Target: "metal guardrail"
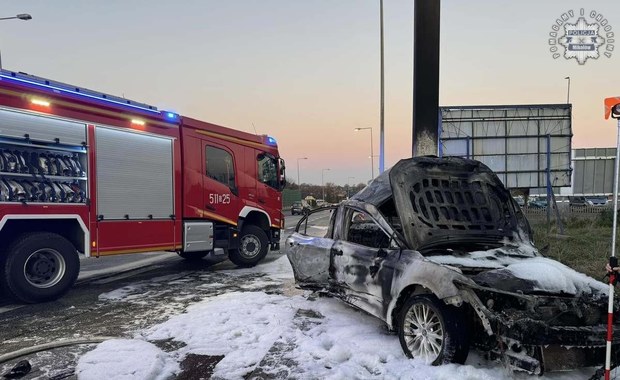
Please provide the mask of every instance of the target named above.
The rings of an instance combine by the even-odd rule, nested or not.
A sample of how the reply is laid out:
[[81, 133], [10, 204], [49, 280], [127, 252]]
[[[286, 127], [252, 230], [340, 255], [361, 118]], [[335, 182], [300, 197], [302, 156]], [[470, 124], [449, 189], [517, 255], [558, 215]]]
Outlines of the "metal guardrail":
[[[613, 205], [599, 206], [571, 206], [567, 204], [558, 204], [559, 213], [562, 219], [578, 218], [589, 219], [596, 219], [604, 212], [613, 210]], [[532, 219], [539, 220], [546, 217], [547, 213], [547, 209], [538, 207], [527, 207], [521, 207], [527, 219]]]
[[[607, 210], [611, 211], [613, 209], [613, 205], [600, 206], [572, 206], [568, 205], [558, 204], [558, 208], [560, 212], [583, 213], [593, 213], [598, 214], [603, 212]], [[525, 206], [521, 208], [526, 214], [530, 213], [535, 214], [546, 214], [546, 207], [531, 207]]]

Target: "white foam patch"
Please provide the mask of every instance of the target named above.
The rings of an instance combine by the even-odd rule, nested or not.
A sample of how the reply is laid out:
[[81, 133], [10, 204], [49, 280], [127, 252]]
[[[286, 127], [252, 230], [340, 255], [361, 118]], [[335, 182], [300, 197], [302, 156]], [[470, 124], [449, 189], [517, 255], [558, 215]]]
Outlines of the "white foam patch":
[[[180, 364], [171, 362], [171, 356], [180, 362], [187, 354], [218, 355], [226, 356], [213, 369], [212, 378], [227, 379], [242, 379], [256, 369], [273, 378], [370, 379], [450, 380], [455, 379], [477, 380], [542, 379], [567, 380], [589, 378], [593, 372], [592, 368], [547, 375], [541, 377], [512, 372], [498, 363], [485, 360], [472, 351], [466, 365], [453, 364], [434, 367], [417, 360], [410, 360], [403, 353], [397, 336], [388, 332], [384, 323], [333, 298], [319, 298], [313, 302], [302, 296], [288, 297], [256, 291], [228, 293], [204, 300], [191, 306], [183, 313], [139, 333], [135, 348], [126, 340], [106, 342], [80, 359], [78, 366], [79, 379], [163, 379], [165, 375], [177, 373]], [[291, 282], [292, 272], [286, 257], [276, 260], [253, 269], [257, 272], [262, 272], [267, 275], [256, 279], [264, 283], [267, 278], [279, 278]], [[185, 343], [185, 346], [170, 354], [166, 354], [143, 340], [171, 339]], [[236, 270], [230, 272], [240, 274], [247, 270]]]
[[121, 380], [149, 379], [156, 380], [163, 380], [168, 378], [179, 371], [178, 363], [154, 345], [142, 340], [115, 339], [101, 343], [93, 350], [82, 356], [79, 360], [76, 369], [79, 380], [106, 380], [110, 379]]
[[506, 269], [519, 278], [532, 281], [537, 285], [537, 290], [558, 293], [562, 292], [569, 294], [589, 294], [596, 291], [606, 294], [608, 289], [606, 285], [572, 269], [556, 261], [542, 257], [524, 260], [523, 262], [508, 265]]
[[146, 335], [148, 339], [155, 340], [172, 338], [187, 344], [186, 350], [193, 353], [208, 355], [227, 355], [218, 365], [213, 373], [226, 378], [240, 378], [258, 364], [276, 340], [280, 338], [282, 330], [291, 320], [296, 311], [295, 307], [287, 303], [287, 298], [282, 296], [268, 296], [263, 293], [228, 293], [189, 307], [186, 313], [173, 317], [166, 322], [149, 330]]
[[108, 292], [100, 294], [98, 298], [101, 301], [107, 301], [105, 300], [116, 301], [123, 300], [132, 294], [137, 292], [143, 287], [133, 285], [131, 286], [127, 286]]

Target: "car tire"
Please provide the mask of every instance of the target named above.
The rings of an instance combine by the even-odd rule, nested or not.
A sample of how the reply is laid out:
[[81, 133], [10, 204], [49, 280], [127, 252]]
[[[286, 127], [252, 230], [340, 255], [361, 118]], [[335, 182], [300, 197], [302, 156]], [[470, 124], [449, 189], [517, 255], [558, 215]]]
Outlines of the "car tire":
[[265, 257], [268, 252], [268, 240], [265, 231], [254, 225], [248, 225], [244, 226], [239, 238], [239, 249], [234, 249], [229, 251], [229, 259], [235, 264], [240, 267], [253, 267]]
[[469, 347], [468, 328], [464, 314], [461, 308], [447, 305], [432, 295], [419, 295], [408, 298], [397, 317], [397, 329], [401, 346], [406, 355], [411, 358], [420, 358], [429, 364], [436, 365], [451, 363], [464, 363], [468, 355]]
[[178, 255], [184, 259], [190, 261], [197, 261], [202, 259], [210, 252], [208, 251], [187, 252], [180, 251], [182, 252], [177, 252]]
[[0, 261], [2, 273], [0, 277], [0, 286], [8, 292], [10, 296], [26, 303], [34, 303], [54, 300], [64, 295], [74, 284], [79, 273], [80, 263], [78, 254], [73, 244], [63, 237], [57, 234], [45, 232], [34, 232], [22, 234], [12, 242], [2, 254]]

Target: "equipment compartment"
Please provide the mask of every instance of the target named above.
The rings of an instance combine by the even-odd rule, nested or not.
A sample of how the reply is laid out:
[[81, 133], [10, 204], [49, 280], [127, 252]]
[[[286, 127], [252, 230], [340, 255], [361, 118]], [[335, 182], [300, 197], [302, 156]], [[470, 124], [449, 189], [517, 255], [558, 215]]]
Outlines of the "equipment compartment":
[[48, 144], [0, 137], [0, 202], [17, 202], [24, 203], [35, 202], [58, 203], [85, 203], [87, 199], [87, 165], [86, 146], [71, 146], [56, 144]]

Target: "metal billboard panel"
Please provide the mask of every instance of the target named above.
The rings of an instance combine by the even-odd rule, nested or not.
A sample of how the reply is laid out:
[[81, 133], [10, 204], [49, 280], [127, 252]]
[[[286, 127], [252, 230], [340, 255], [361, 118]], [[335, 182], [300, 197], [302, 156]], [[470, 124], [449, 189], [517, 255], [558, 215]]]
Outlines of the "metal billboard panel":
[[574, 168], [573, 179], [573, 195], [613, 195], [613, 186], [616, 148], [583, 148], [574, 150], [573, 164]]
[[440, 107], [440, 133], [439, 156], [456, 156], [478, 160], [488, 165], [508, 188], [546, 188], [547, 161], [549, 158], [552, 187], [571, 187], [572, 106], [568, 104], [544, 104], [536, 105], [461, 106]]

